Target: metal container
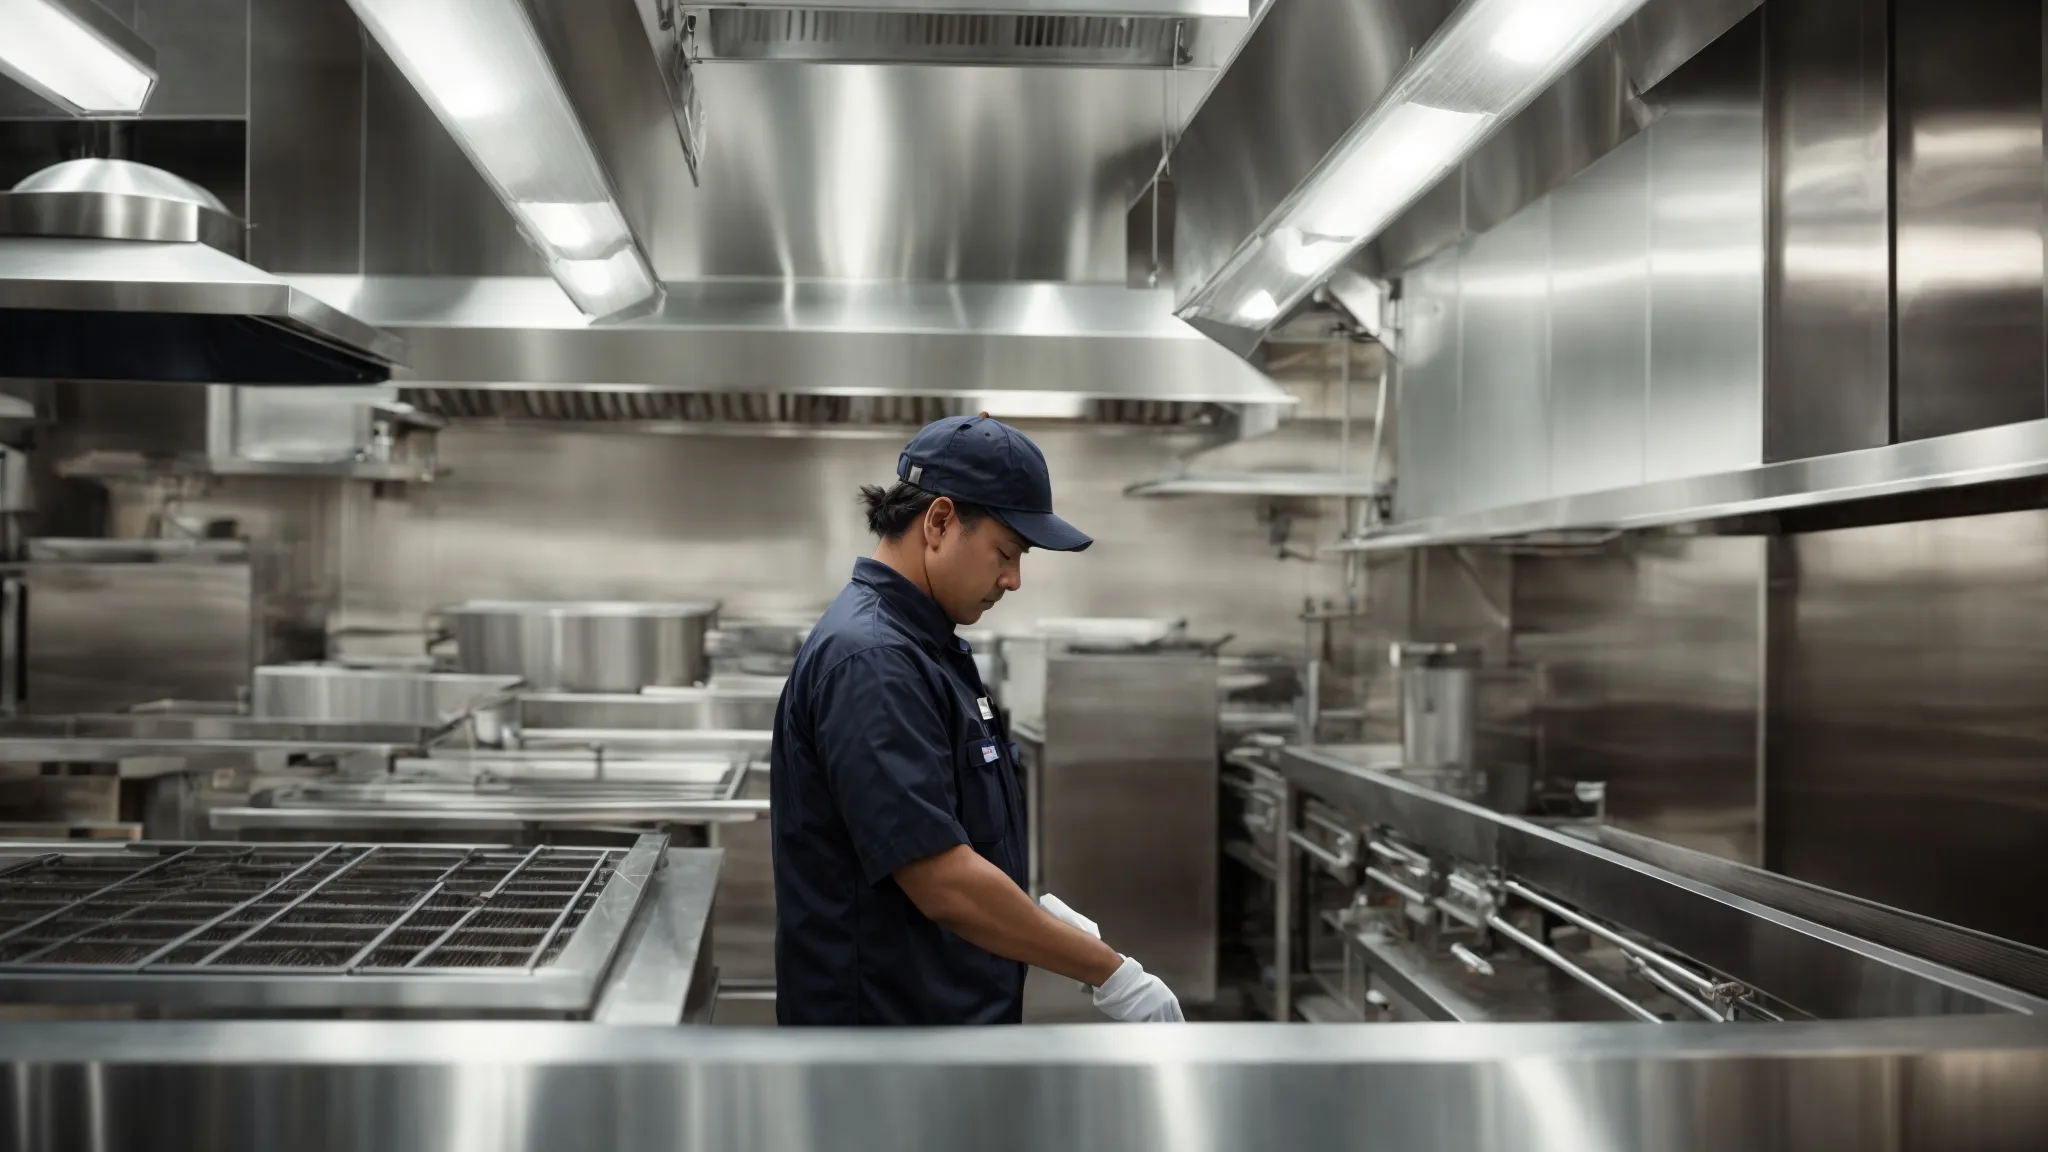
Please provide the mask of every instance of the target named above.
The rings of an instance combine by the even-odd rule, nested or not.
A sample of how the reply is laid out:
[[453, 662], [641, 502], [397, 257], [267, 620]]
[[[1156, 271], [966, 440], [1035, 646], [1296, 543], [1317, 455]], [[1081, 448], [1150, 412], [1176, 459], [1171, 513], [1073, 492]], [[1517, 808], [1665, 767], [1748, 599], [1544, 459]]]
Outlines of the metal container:
[[703, 682], [708, 672], [706, 633], [717, 623], [717, 602], [546, 602], [485, 600], [446, 606], [436, 612], [457, 645], [457, 667], [463, 672], [520, 676], [536, 689], [582, 692], [633, 692], [648, 686], [680, 686]]
[[1474, 763], [1477, 711], [1476, 674], [1482, 658], [1478, 650], [1452, 644], [1398, 643], [1391, 647], [1390, 662], [1400, 672], [1403, 761], [1410, 768], [1449, 769], [1461, 774], [1469, 773]]
[[330, 721], [389, 722], [434, 727], [467, 717], [475, 743], [493, 747], [500, 746], [515, 715], [516, 699], [510, 692], [522, 682], [518, 676], [352, 669], [322, 664], [265, 665], [254, 672], [251, 708], [254, 717]]

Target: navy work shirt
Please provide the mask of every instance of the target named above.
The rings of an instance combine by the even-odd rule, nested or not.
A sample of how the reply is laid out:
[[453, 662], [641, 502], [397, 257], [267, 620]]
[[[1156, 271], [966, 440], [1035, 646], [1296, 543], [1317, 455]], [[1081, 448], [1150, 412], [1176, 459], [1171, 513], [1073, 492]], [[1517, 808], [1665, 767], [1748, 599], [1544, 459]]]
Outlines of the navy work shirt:
[[808, 635], [778, 703], [771, 756], [771, 814], [776, 912], [777, 1017], [783, 1025], [923, 1025], [1019, 1023], [1026, 966], [977, 947], [926, 918], [891, 876], [899, 868], [965, 843], [1024, 886], [1027, 866], [1023, 801], [1011, 749], [964, 642], [936, 600], [885, 564], [862, 558], [848, 584]]

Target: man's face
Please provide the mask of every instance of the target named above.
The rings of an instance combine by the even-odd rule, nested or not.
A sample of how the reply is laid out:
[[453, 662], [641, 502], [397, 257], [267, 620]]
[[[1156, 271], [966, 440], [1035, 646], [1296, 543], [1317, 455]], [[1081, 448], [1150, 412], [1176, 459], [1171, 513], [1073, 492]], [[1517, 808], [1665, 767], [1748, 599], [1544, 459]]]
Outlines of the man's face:
[[991, 517], [965, 524], [958, 516], [950, 500], [942, 497], [928, 510], [923, 523], [926, 549], [925, 568], [933, 597], [956, 625], [967, 626], [974, 623], [1004, 595], [1021, 587], [1021, 557], [1028, 547], [1014, 531]]

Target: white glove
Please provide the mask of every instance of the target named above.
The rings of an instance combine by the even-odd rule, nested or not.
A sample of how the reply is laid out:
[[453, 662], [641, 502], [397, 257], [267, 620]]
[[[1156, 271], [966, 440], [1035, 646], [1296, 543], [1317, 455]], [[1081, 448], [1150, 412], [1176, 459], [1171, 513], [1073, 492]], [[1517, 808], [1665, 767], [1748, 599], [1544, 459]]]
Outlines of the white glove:
[[1118, 971], [1094, 993], [1093, 1004], [1113, 1019], [1126, 1022], [1181, 1022], [1185, 1019], [1176, 996], [1158, 977], [1147, 973], [1138, 961], [1126, 955]]

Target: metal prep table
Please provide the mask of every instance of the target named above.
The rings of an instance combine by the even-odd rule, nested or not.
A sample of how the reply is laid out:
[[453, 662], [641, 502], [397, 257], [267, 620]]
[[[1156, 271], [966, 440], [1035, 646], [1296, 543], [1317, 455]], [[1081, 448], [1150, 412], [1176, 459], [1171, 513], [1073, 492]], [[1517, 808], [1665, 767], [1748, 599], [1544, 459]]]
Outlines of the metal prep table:
[[668, 1024], [707, 1017], [715, 986], [707, 934], [722, 852], [668, 849], [665, 836], [644, 836], [626, 849], [518, 848], [451, 845], [159, 843], [90, 848], [67, 844], [0, 844], [0, 1000], [36, 1014], [88, 1011], [151, 1018], [242, 1016], [512, 1017]]

